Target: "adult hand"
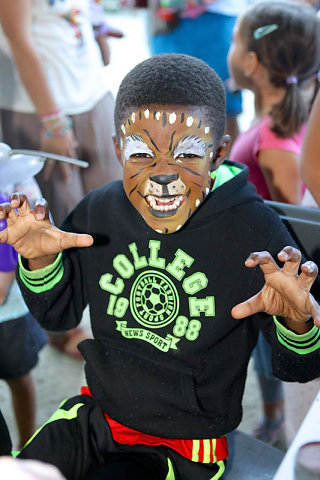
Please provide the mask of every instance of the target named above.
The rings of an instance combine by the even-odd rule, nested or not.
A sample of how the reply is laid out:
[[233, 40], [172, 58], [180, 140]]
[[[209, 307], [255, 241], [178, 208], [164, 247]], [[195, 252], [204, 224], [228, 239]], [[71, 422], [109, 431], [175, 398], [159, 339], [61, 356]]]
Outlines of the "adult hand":
[[301, 273], [298, 274], [301, 258], [301, 253], [293, 247], [287, 246], [280, 251], [277, 258], [284, 263], [282, 269], [278, 266], [272, 257], [269, 252], [255, 252], [251, 254], [246, 261], [245, 265], [250, 268], [260, 266], [265, 278], [265, 284], [261, 290], [256, 295], [237, 305], [232, 310], [232, 316], [236, 319], [240, 319], [259, 312], [264, 312], [269, 314], [283, 317], [287, 326], [298, 333], [303, 333], [311, 329], [305, 325], [312, 315], [314, 324], [320, 327], [320, 307], [313, 297], [310, 293], [310, 289], [316, 278], [318, 271], [316, 264], [312, 261], [308, 261], [301, 265]]
[[[40, 146], [40, 150], [47, 152], [51, 152], [73, 158], [77, 158], [76, 151], [78, 144], [75, 138], [72, 130], [68, 130], [63, 136], [59, 137], [54, 137], [48, 138], [41, 136]], [[70, 180], [71, 174], [71, 170], [79, 167], [72, 165], [62, 162], [58, 162], [58, 166], [60, 170], [63, 179], [66, 183]], [[48, 181], [52, 174], [53, 169], [56, 163], [54, 160], [47, 160], [44, 167], [44, 179]]]

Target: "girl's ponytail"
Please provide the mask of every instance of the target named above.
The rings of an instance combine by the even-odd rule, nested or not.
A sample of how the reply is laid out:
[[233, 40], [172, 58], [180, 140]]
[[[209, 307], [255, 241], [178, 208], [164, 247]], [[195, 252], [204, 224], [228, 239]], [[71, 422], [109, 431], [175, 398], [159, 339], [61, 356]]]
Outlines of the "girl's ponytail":
[[[270, 113], [271, 121], [271, 130], [275, 132], [280, 137], [284, 138], [293, 136], [297, 132], [299, 132], [302, 126], [307, 120], [310, 108], [308, 102], [304, 99], [299, 86], [296, 82], [289, 82], [286, 93], [283, 99], [273, 107]], [[297, 77], [288, 77], [292, 79]]]
[[302, 3], [285, 0], [279, 1], [269, 0], [255, 3], [248, 9], [241, 19], [239, 32], [243, 39], [249, 52], [254, 52], [261, 64], [265, 67], [272, 85], [285, 90], [285, 96], [278, 104], [274, 105], [270, 113], [271, 119], [271, 129], [280, 137], [289, 137], [298, 132], [306, 121], [312, 104], [310, 92], [310, 87], [318, 90], [320, 79], [318, 74], [316, 79], [314, 74], [320, 70], [320, 21], [312, 7]]

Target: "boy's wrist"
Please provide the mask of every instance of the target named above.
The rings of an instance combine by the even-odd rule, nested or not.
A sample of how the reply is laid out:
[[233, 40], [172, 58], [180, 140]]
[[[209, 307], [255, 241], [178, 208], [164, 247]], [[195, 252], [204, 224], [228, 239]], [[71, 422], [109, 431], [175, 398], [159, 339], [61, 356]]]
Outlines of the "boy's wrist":
[[57, 254], [53, 255], [50, 255], [42, 257], [40, 257], [32, 259], [27, 259], [27, 263], [30, 270], [37, 270], [53, 264], [57, 258]]
[[289, 329], [298, 334], [303, 334], [308, 332], [312, 329], [314, 325], [312, 316], [311, 315], [303, 322], [298, 322], [291, 319], [287, 317], [276, 317], [285, 327]]

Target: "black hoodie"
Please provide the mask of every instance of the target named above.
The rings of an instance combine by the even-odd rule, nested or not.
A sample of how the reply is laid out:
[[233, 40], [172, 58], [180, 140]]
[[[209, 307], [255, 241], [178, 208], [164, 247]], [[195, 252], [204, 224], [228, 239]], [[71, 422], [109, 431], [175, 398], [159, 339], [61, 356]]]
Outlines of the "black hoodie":
[[[81, 343], [80, 349], [85, 359], [88, 385], [95, 400], [110, 417], [127, 426], [149, 434], [171, 438], [217, 438], [236, 428], [243, 417], [241, 405], [248, 363], [260, 328], [272, 345], [274, 374], [285, 380], [306, 382], [320, 375], [319, 331], [316, 327], [304, 337], [294, 334], [265, 314], [258, 314], [243, 320], [234, 320], [230, 313], [233, 306], [258, 292], [265, 283], [260, 268], [248, 269], [243, 264], [251, 251], [268, 250], [274, 257], [285, 246], [294, 243], [279, 217], [265, 205], [253, 186], [247, 182], [248, 172], [246, 167], [226, 161], [222, 170], [232, 177], [215, 189], [180, 231], [164, 236], [149, 228], [127, 198], [121, 182], [114, 182], [88, 194], [69, 216], [62, 228], [69, 231], [92, 234], [94, 238], [93, 247], [67, 250], [47, 271], [28, 272], [20, 267], [20, 284], [30, 309], [44, 329], [60, 330], [75, 327], [80, 321], [84, 307], [89, 304], [94, 339]], [[308, 353], [304, 349], [307, 341]]]

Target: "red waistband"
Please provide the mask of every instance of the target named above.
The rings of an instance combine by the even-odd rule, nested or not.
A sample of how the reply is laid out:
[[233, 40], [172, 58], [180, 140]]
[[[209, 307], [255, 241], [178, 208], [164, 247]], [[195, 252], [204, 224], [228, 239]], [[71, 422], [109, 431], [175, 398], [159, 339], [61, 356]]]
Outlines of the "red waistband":
[[[107, 421], [115, 441], [124, 445], [134, 445], [138, 444], [154, 446], [164, 445], [176, 451], [181, 455], [190, 460], [201, 463], [213, 463], [227, 458], [228, 454], [227, 438], [225, 437], [214, 439], [197, 439], [193, 440], [173, 439], [146, 434], [134, 429], [125, 426], [116, 421], [104, 413], [106, 420]], [[92, 397], [91, 393], [88, 387], [84, 386], [81, 389], [81, 394]]]

